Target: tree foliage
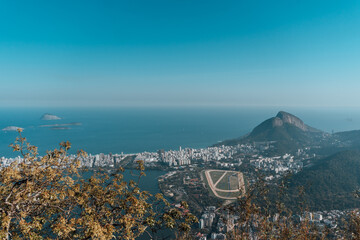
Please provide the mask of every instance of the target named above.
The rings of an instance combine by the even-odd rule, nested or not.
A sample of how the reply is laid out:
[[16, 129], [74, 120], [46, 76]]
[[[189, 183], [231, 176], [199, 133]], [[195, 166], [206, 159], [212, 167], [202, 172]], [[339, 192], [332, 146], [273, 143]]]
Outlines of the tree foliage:
[[[81, 179], [80, 159], [87, 154], [80, 150], [76, 158], [69, 157], [68, 152], [71, 146], [69, 142], [60, 143], [60, 148], [48, 152], [43, 156], [39, 156], [37, 148], [28, 143], [19, 130], [19, 136], [11, 147], [22, 154], [22, 159], [13, 163], [9, 166], [2, 166], [0, 170], [0, 238], [5, 239], [134, 239], [143, 234], [151, 236], [162, 228], [171, 228], [181, 237], [186, 237], [192, 223], [197, 221], [196, 217], [187, 211], [187, 204], [182, 202], [182, 208], [174, 208], [159, 194], [154, 196], [138, 187], [138, 182], [132, 181], [126, 182], [123, 178], [123, 169], [119, 168], [115, 173], [109, 174], [104, 171], [98, 171], [88, 179]], [[145, 175], [143, 163], [138, 161], [139, 179]]]
[[[248, 187], [247, 191], [240, 197], [235, 205], [228, 207], [228, 211], [238, 217], [238, 218], [233, 229], [228, 235], [228, 239], [241, 240], [264, 239], [277, 239], [286, 240], [290, 239], [297, 240], [317, 240], [324, 239], [328, 236], [325, 231], [319, 231], [309, 218], [306, 218], [301, 221], [295, 220], [293, 212], [285, 205], [283, 199], [287, 197], [287, 186], [290, 176], [287, 174], [279, 184], [277, 191], [277, 199], [275, 200], [269, 197], [269, 192], [273, 190], [267, 186], [263, 176], [259, 175], [256, 183]], [[298, 198], [301, 210], [305, 211], [301, 203], [302, 193], [300, 189]]]

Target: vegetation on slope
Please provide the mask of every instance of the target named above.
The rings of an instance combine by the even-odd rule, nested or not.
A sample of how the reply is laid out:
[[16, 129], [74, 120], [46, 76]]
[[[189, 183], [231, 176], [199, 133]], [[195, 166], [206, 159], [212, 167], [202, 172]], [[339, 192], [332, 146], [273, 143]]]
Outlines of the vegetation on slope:
[[321, 210], [338, 209], [347, 209], [360, 207], [360, 202], [354, 196], [354, 192], [360, 187], [360, 151], [354, 150], [350, 150], [341, 152], [320, 160], [310, 167], [305, 169], [292, 177], [290, 180], [290, 187], [293, 194], [299, 186], [306, 186], [305, 197], [308, 204], [311, 209]]

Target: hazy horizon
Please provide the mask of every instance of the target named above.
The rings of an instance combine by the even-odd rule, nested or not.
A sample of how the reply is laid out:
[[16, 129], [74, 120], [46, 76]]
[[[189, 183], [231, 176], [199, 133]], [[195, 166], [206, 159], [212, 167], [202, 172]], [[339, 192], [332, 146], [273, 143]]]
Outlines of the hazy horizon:
[[138, 107], [235, 106], [304, 107], [360, 107], [360, 96], [357, 92], [360, 86], [359, 76], [360, 48], [360, 2], [356, 1], [227, 1], [220, 3], [216, 1], [109, 1], [63, 1], [59, 2], [39, 1], [2, 1], [0, 11], [0, 72], [1, 84], [0, 107], [92, 107], [114, 107], [119, 106]]

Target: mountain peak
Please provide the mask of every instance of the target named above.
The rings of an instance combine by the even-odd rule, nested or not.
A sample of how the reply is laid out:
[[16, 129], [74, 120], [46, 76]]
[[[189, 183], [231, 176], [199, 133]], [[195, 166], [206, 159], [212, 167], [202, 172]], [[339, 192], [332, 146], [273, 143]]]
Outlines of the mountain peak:
[[289, 113], [284, 111], [279, 111], [276, 116], [277, 117], [281, 118], [284, 117], [289, 116], [297, 118], [297, 117], [292, 114]]
[[231, 145], [246, 142], [275, 142], [274, 146], [276, 150], [271, 150], [281, 154], [290, 152], [296, 150], [305, 146], [310, 146], [314, 144], [318, 144], [319, 140], [323, 139], [325, 133], [321, 131], [311, 127], [307, 125], [299, 118], [289, 113], [284, 111], [279, 111], [277, 115], [268, 119], [264, 121], [253, 129], [249, 134], [240, 139], [228, 140], [225, 144]]
[[292, 125], [304, 131], [308, 131], [309, 129], [310, 128], [306, 125], [304, 123], [301, 119], [291, 114], [284, 111], [279, 111], [275, 118], [273, 120], [273, 126], [281, 126], [285, 123]]

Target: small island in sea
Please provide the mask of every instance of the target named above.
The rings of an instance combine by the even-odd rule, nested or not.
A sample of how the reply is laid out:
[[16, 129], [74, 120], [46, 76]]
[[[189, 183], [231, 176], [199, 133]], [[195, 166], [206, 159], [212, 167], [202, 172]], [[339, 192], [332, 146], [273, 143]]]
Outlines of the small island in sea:
[[83, 124], [79, 122], [72, 122], [74, 123], [69, 123], [57, 124], [41, 125], [39, 126], [42, 127], [58, 127], [73, 126], [80, 126]]
[[22, 129], [22, 130], [24, 129], [16, 126], [9, 126], [4, 128], [3, 127], [2, 131], [17, 131], [18, 129]]
[[52, 120], [61, 120], [62, 118], [52, 114], [46, 113], [41, 117], [41, 120], [51, 121]]
[[74, 122], [72, 123], [68, 123], [58, 124], [54, 124], [40, 125], [40, 127], [46, 127], [50, 128], [54, 130], [67, 130], [72, 128], [69, 126], [80, 126], [83, 124], [79, 122]]

